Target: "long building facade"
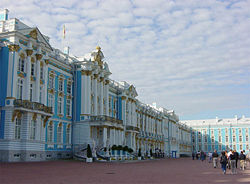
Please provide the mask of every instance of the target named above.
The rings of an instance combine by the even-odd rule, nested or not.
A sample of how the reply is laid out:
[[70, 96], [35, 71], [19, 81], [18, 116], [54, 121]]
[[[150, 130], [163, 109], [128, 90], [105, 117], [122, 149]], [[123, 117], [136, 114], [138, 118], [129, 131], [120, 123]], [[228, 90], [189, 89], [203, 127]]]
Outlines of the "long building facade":
[[250, 148], [250, 142], [249, 138], [250, 132], [250, 118], [246, 118], [245, 116], [239, 117], [235, 116], [234, 118], [226, 119], [219, 118], [211, 119], [195, 120], [181, 121], [185, 125], [192, 127], [192, 150], [196, 152], [202, 150], [206, 152], [212, 152], [216, 149], [219, 152], [226, 150], [231, 150], [229, 149], [235, 150], [238, 152], [245, 150], [246, 153], [248, 153]]
[[49, 42], [49, 37], [41, 33], [38, 28], [30, 27], [15, 18], [8, 19], [8, 10], [2, 10], [0, 14], [0, 114], [0, 161], [40, 161], [52, 159], [69, 158], [89, 144], [96, 148], [109, 148], [114, 145], [129, 146], [136, 155], [141, 148], [142, 155], [147, 155], [150, 151], [161, 150], [166, 156], [177, 157], [183, 154], [190, 155], [192, 150], [191, 141], [191, 128], [179, 122], [179, 118], [174, 111], [156, 107], [156, 105], [148, 105], [141, 102], [137, 99], [138, 95], [135, 86], [127, 83], [115, 81], [110, 78], [111, 74], [107, 62], [104, 62], [104, 55], [100, 47], [81, 57], [71, 56], [67, 47], [64, 52], [52, 47]]

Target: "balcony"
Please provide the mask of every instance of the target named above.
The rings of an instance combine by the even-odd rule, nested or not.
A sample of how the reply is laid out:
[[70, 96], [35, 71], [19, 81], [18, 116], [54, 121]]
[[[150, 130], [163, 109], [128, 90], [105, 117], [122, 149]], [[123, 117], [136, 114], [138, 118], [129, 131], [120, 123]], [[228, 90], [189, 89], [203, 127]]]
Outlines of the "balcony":
[[99, 121], [104, 122], [106, 121], [119, 124], [122, 125], [123, 124], [123, 120], [121, 120], [111, 117], [103, 115], [99, 115], [101, 116], [90, 116], [90, 120], [91, 122], [95, 122]]
[[24, 108], [26, 109], [35, 110], [42, 111], [46, 113], [53, 114], [52, 109], [52, 107], [44, 106], [46, 105], [35, 102], [31, 102], [26, 100], [16, 99], [18, 100], [14, 100], [14, 107]]
[[135, 127], [133, 126], [127, 125], [126, 128], [126, 130], [136, 131], [139, 132], [141, 130], [137, 127]]

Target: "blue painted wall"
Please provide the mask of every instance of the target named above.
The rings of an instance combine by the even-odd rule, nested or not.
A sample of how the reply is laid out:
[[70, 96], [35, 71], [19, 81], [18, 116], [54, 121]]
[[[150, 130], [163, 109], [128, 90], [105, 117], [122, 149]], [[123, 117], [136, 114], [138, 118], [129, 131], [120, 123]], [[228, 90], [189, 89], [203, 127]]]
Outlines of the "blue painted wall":
[[2, 47], [0, 51], [0, 106], [5, 106], [5, 100], [7, 93], [7, 87], [8, 71], [9, 54], [9, 51], [7, 47]]

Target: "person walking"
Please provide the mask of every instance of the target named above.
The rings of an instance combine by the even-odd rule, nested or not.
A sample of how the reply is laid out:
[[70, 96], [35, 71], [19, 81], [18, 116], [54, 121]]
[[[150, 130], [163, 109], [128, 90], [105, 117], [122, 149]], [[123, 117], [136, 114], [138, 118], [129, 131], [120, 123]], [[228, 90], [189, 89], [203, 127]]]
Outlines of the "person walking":
[[221, 156], [220, 160], [221, 166], [223, 173], [224, 174], [226, 174], [226, 166], [228, 161], [227, 156], [226, 157], [224, 150], [221, 154]]
[[213, 162], [212, 161], [212, 153], [211, 150], [208, 154], [209, 158], [209, 163]]
[[235, 150], [234, 151], [236, 158], [236, 170], [237, 168], [239, 156], [239, 153]]
[[232, 174], [236, 174], [236, 155], [234, 151], [232, 151], [232, 154], [230, 156], [231, 166]]
[[245, 170], [245, 163], [246, 157], [244, 153], [243, 152], [242, 150], [239, 156], [240, 164], [240, 168], [241, 170]]
[[213, 163], [213, 167], [216, 168], [217, 166], [218, 156], [219, 156], [216, 149], [215, 151], [214, 149], [213, 155], [212, 153]]
[[194, 160], [195, 156], [195, 152], [192, 152], [192, 160]]
[[228, 169], [231, 169], [231, 161], [230, 156], [232, 153], [232, 151], [231, 148], [227, 155], [228, 157], [228, 161], [229, 159], [228, 164]]
[[202, 163], [205, 159], [205, 154], [201, 149], [200, 155]]

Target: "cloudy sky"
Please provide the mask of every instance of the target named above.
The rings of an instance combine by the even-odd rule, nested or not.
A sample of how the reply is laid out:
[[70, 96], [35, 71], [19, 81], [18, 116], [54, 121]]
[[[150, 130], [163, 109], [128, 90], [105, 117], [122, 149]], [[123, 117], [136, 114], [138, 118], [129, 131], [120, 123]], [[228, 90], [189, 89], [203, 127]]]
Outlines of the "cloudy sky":
[[108, 0], [62, 0], [58, 1], [42, 0], [20, 0], [16, 1], [0, 0], [0, 7], [9, 9], [11, 17], [16, 17], [28, 25], [38, 27], [42, 33], [50, 37], [50, 42], [53, 47], [62, 49], [62, 26], [66, 25], [66, 42], [71, 48], [72, 55], [80, 56], [91, 51], [98, 45], [100, 45], [111, 70], [112, 74], [111, 79], [125, 81], [135, 85], [141, 101], [147, 103], [157, 102], [157, 106], [162, 106], [168, 109], [174, 109], [182, 120], [186, 119], [221, 118], [232, 118], [236, 115], [250, 117], [250, 10], [250, 0], [212, 0], [208, 1], [200, 0]]

